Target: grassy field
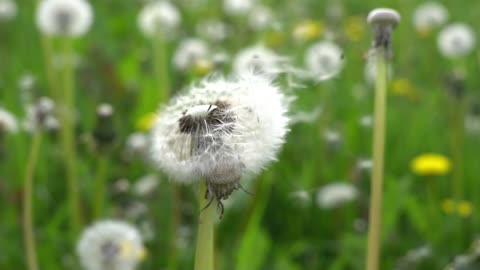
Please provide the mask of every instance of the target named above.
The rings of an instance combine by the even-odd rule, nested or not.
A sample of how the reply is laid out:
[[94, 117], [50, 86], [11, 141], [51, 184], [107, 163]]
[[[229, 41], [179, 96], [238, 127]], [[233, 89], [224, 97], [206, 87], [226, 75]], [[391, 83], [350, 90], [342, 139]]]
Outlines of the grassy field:
[[[415, 8], [424, 1], [413, 0], [365, 1], [344, 0], [340, 1], [258, 1], [274, 15], [263, 29], [253, 29], [248, 20], [249, 13], [236, 16], [225, 14], [222, 1], [172, 1], [180, 12], [182, 23], [163, 40], [145, 37], [138, 28], [137, 17], [145, 3], [141, 1], [91, 1], [94, 17], [90, 30], [80, 37], [69, 39], [41, 34], [35, 22], [36, 2], [17, 1], [17, 15], [10, 19], [0, 19], [0, 269], [27, 269], [24, 229], [26, 203], [30, 199], [39, 269], [81, 269], [76, 253], [76, 244], [84, 228], [98, 220], [117, 219], [136, 225], [142, 234], [147, 254], [137, 269], [193, 269], [198, 218], [198, 185], [179, 185], [172, 182], [148, 157], [149, 145], [131, 148], [131, 134], [148, 134], [154, 113], [166, 102], [166, 94], [173, 96], [210, 73], [231, 74], [234, 56], [244, 48], [261, 44], [289, 60], [289, 66], [305, 72], [304, 55], [310, 45], [322, 40], [334, 41], [343, 51], [343, 68], [335, 77], [320, 81], [302, 76], [293, 79], [298, 86], [292, 87], [288, 77], [281, 76], [278, 83], [285, 92], [296, 98], [289, 111], [292, 121], [286, 141], [276, 161], [255, 178], [242, 180], [242, 184], [251, 194], [238, 190], [225, 203], [225, 216], [217, 222], [215, 241], [215, 269], [257, 270], [344, 269], [365, 269], [369, 208], [374, 96], [375, 85], [365, 78], [365, 67], [373, 36], [365, 18], [369, 11], [380, 6], [395, 8], [403, 18], [393, 33], [393, 56], [389, 73], [381, 257], [381, 269], [480, 269], [480, 187], [478, 183], [480, 142], [480, 56], [476, 48], [465, 56], [453, 60], [443, 56], [437, 46], [437, 35], [444, 26], [420, 32], [412, 22]], [[216, 65], [210, 57], [206, 63], [180, 72], [171, 62], [182, 40], [192, 37], [203, 38], [212, 54], [227, 55], [224, 64]], [[57, 124], [48, 129], [28, 126], [29, 110], [42, 97], [50, 97], [57, 103], [64, 104], [73, 115], [62, 115], [61, 105], [55, 112]], [[450, 15], [447, 23], [464, 22], [477, 31], [480, 26], [480, 1], [442, 1]], [[355, 190], [355, 197], [322, 208], [318, 192], [330, 183], [346, 183]], [[225, 40], [217, 41], [202, 36], [199, 26], [207, 20], [217, 20], [227, 27]], [[8, 131], [2, 123], [2, 110], [12, 113], [17, 121], [17, 131]], [[109, 103], [114, 109], [113, 117], [103, 119], [97, 115], [97, 105]], [[30, 172], [33, 183], [30, 197], [27, 180]], [[415, 158], [430, 153], [423, 165]], [[31, 163], [36, 145], [39, 151], [35, 162]], [[307, 27], [308, 31], [298, 36], [299, 27]], [[159, 91], [162, 87], [170, 88], [170, 93]]]

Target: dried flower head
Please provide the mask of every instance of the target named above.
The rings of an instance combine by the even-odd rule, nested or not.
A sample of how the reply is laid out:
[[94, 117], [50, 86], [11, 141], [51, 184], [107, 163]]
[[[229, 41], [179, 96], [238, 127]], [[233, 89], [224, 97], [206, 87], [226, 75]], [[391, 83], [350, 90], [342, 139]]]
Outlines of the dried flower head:
[[286, 115], [288, 103], [288, 99], [272, 81], [269, 77], [253, 72], [241, 74], [229, 80], [222, 78], [209, 78], [204, 80], [197, 86], [191, 88], [189, 92], [176, 98], [161, 112], [153, 131], [152, 159], [176, 181], [187, 183], [205, 178], [207, 185], [207, 197], [211, 200], [216, 199], [221, 207], [221, 200], [228, 198], [232, 192], [240, 187], [239, 181], [242, 177], [255, 175], [271, 161], [274, 160], [286, 136], [288, 119]]
[[36, 22], [39, 29], [44, 33], [48, 35], [54, 35], [76, 37], [83, 35], [89, 30], [93, 20], [93, 12], [90, 3], [84, 0], [42, 0], [38, 7], [36, 15]]
[[431, 1], [433, 2], [426, 2], [420, 5], [415, 9], [413, 17], [413, 24], [418, 32], [421, 34], [427, 34], [434, 29], [446, 23], [449, 16], [448, 11], [445, 6], [440, 3]]
[[334, 43], [327, 41], [322, 41], [313, 45], [309, 48], [305, 54], [305, 61], [307, 68], [311, 75], [314, 79], [319, 81], [329, 79], [337, 75], [342, 69], [344, 65], [342, 49]]
[[233, 66], [233, 71], [238, 74], [251, 73], [252, 69], [258, 72], [272, 75], [280, 73], [285, 71], [287, 64], [287, 59], [283, 57], [278, 55], [271, 50], [263, 46], [259, 45], [260, 46], [249, 47], [244, 49], [237, 54], [234, 59]]
[[141, 31], [148, 37], [152, 37], [158, 34], [162, 34], [165, 35], [171, 33], [179, 25], [181, 21], [181, 17], [179, 12], [176, 7], [169, 2], [165, 1], [153, 1], [153, 2], [146, 4], [139, 14], [138, 21], [138, 25]]
[[83, 233], [77, 245], [77, 253], [81, 263], [85, 270], [102, 270], [106, 269], [125, 270], [133, 270], [137, 265], [146, 255], [140, 234], [136, 228], [124, 222], [111, 220], [107, 220], [98, 222], [87, 228]]
[[199, 62], [208, 58], [209, 56], [209, 50], [208, 46], [206, 42], [200, 39], [194, 38], [190, 38], [182, 41], [178, 46], [174, 54], [173, 59], [173, 63], [176, 68], [181, 71], [187, 71], [193, 67]]
[[0, 22], [3, 21], [9, 21], [15, 18], [17, 14], [17, 6], [15, 1], [11, 0], [0, 0]]
[[397, 25], [400, 21], [400, 14], [396, 11], [392, 9], [386, 8], [378, 8], [373, 10], [368, 14], [367, 21], [373, 29], [374, 34], [373, 45], [374, 49], [380, 48], [384, 48], [386, 50], [388, 57], [391, 52], [391, 35], [393, 30]]
[[467, 55], [475, 49], [476, 43], [476, 39], [474, 30], [469, 26], [465, 24], [461, 23], [455, 23], [447, 26], [439, 33], [437, 43], [439, 49], [441, 54], [446, 57], [453, 59], [463, 57]]

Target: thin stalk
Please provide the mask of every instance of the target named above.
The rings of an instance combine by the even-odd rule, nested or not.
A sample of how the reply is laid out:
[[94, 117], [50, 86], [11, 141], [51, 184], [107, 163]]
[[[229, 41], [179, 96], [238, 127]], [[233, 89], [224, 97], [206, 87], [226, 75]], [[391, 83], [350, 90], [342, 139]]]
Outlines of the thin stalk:
[[66, 173], [68, 189], [68, 200], [70, 219], [72, 232], [75, 236], [80, 231], [81, 225], [81, 220], [78, 183], [76, 175], [76, 156], [74, 132], [74, 82], [74, 71], [72, 55], [72, 45], [70, 40], [66, 38], [64, 41], [64, 51], [65, 61], [63, 71], [62, 100], [60, 116], [61, 120], [61, 140], [64, 148]]
[[106, 176], [108, 159], [105, 155], [101, 153], [98, 159], [96, 176], [95, 183], [95, 218], [97, 219], [101, 218], [104, 213], [105, 206], [106, 188]]
[[47, 78], [47, 80], [51, 96], [56, 101], [58, 101], [58, 93], [59, 89], [58, 85], [57, 85], [52, 64], [53, 54], [52, 39], [44, 35], [42, 35], [41, 38], [41, 44], [43, 52], [45, 67]]
[[453, 169], [452, 190], [454, 193], [454, 197], [457, 201], [462, 200], [464, 195], [463, 176], [463, 164], [464, 142], [464, 106], [463, 97], [453, 99], [452, 124], [451, 149], [454, 167]]
[[376, 60], [376, 69], [377, 73], [376, 82], [374, 113], [373, 155], [373, 167], [371, 181], [371, 194], [369, 214], [368, 246], [367, 255], [367, 270], [378, 270], [381, 245], [381, 227], [382, 211], [383, 189], [384, 167], [385, 126], [386, 110], [386, 94], [387, 72], [386, 54], [384, 48], [378, 48], [375, 54]]
[[24, 181], [23, 208], [23, 225], [24, 241], [28, 270], [38, 270], [38, 263], [36, 249], [34, 229], [33, 222], [33, 209], [32, 205], [33, 197], [33, 179], [38, 158], [38, 154], [41, 142], [41, 130], [36, 129], [34, 133], [32, 144], [30, 148], [30, 152], [28, 157], [27, 164]]
[[[214, 270], [214, 227], [215, 223], [216, 213], [214, 205], [212, 205], [205, 209], [200, 212], [197, 240], [195, 256], [195, 263], [194, 270]], [[201, 210], [207, 204], [207, 200], [203, 196], [206, 191], [206, 185], [202, 185], [201, 191], [199, 195], [199, 205]]]
[[157, 88], [152, 95], [152, 99], [150, 99], [154, 106], [156, 106], [160, 103], [166, 102], [170, 94], [169, 91], [170, 84], [168, 70], [169, 64], [167, 55], [167, 44], [163, 34], [159, 33], [153, 38], [153, 43], [154, 65], [155, 75], [157, 79]]

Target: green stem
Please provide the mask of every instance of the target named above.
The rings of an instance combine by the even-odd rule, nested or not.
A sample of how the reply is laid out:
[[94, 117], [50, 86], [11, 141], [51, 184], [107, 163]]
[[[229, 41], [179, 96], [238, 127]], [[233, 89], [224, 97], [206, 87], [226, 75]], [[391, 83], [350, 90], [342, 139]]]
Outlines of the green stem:
[[[195, 263], [194, 270], [214, 270], [214, 229], [216, 214], [215, 207], [211, 206], [205, 209], [200, 212], [197, 240], [195, 258]], [[203, 196], [206, 191], [206, 184], [202, 186], [201, 191], [199, 195], [200, 209], [201, 209], [207, 204], [207, 200]]]
[[156, 107], [160, 102], [160, 104], [166, 102], [170, 94], [169, 91], [170, 84], [168, 71], [169, 63], [167, 55], [167, 44], [164, 37], [162, 33], [158, 33], [153, 40], [153, 45], [154, 63], [155, 75], [158, 81], [157, 88], [152, 95], [151, 101], [155, 103], [151, 104]]
[[37, 129], [34, 131], [34, 135], [27, 163], [24, 182], [23, 207], [24, 207], [23, 216], [23, 222], [24, 240], [27, 264], [29, 270], [38, 270], [38, 262], [37, 258], [33, 222], [33, 209], [32, 205], [33, 197], [33, 180], [35, 169], [37, 162], [39, 149], [41, 141], [41, 131]]
[[375, 54], [377, 72], [376, 83], [374, 115], [373, 153], [373, 168], [371, 182], [371, 194], [369, 214], [368, 246], [367, 255], [367, 270], [378, 270], [381, 245], [381, 227], [382, 211], [383, 189], [384, 167], [385, 126], [386, 110], [386, 94], [387, 72], [386, 54], [384, 48], [378, 48]]
[[463, 178], [463, 163], [464, 141], [464, 109], [463, 98], [460, 98], [453, 100], [452, 124], [451, 149], [454, 167], [453, 170], [452, 189], [454, 193], [454, 197], [457, 201], [462, 200], [464, 195]]
[[48, 37], [42, 34], [41, 39], [41, 43], [44, 56], [45, 70], [46, 70], [47, 80], [49, 88], [51, 95], [55, 101], [58, 101], [59, 88], [57, 85], [52, 64], [53, 54], [52, 40]]
[[99, 219], [103, 216], [105, 207], [106, 187], [106, 176], [108, 159], [105, 155], [101, 153], [98, 159], [97, 170], [95, 185], [95, 219]]
[[81, 226], [81, 219], [79, 199], [79, 193], [78, 182], [76, 176], [76, 156], [74, 132], [74, 114], [75, 110], [74, 101], [74, 69], [72, 55], [72, 45], [70, 40], [67, 37], [64, 41], [64, 49], [63, 53], [65, 58], [63, 78], [62, 100], [60, 116], [61, 120], [61, 140], [64, 148], [66, 173], [68, 189], [68, 201], [70, 218], [72, 233], [75, 235], [79, 233]]

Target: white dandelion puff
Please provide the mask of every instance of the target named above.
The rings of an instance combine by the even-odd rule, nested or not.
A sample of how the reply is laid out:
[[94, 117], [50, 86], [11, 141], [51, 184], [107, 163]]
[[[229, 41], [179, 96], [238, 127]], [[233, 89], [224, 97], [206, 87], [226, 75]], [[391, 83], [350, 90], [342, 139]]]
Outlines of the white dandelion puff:
[[445, 27], [439, 34], [437, 42], [440, 53], [445, 57], [454, 59], [463, 57], [467, 55], [472, 52], [475, 47], [476, 43], [476, 39], [474, 30], [468, 25], [461, 23], [455, 23]]
[[139, 231], [134, 227], [124, 222], [111, 220], [107, 220], [98, 222], [87, 228], [82, 234], [77, 246], [77, 254], [84, 269], [87, 270], [101, 270], [105, 269], [126, 270], [133, 270], [145, 255], [145, 251]]
[[260, 73], [264, 73], [274, 75], [286, 71], [288, 68], [288, 62], [286, 58], [279, 55], [264, 46], [259, 45], [257, 46], [249, 47], [242, 50], [235, 56], [233, 63], [233, 71], [238, 74], [249, 73], [253, 70]]
[[11, 134], [17, 133], [18, 129], [18, 124], [15, 116], [10, 112], [0, 107], [0, 134], [4, 131]]
[[209, 40], [217, 42], [220, 42], [226, 39], [229, 30], [227, 25], [221, 21], [215, 20], [208, 20], [200, 22], [196, 29], [197, 33], [201, 36]]
[[15, 1], [11, 0], [0, 0], [0, 22], [3, 21], [9, 21], [15, 18], [17, 14], [17, 6]]
[[305, 63], [308, 70], [313, 78], [320, 81], [329, 79], [339, 74], [342, 69], [344, 65], [343, 54], [342, 49], [336, 44], [332, 42], [328, 41], [321, 41], [311, 46], [306, 52], [305, 55]]
[[418, 32], [429, 31], [441, 26], [447, 22], [449, 16], [448, 11], [445, 6], [437, 2], [425, 2], [416, 8], [414, 12], [413, 19], [413, 24]]
[[174, 5], [169, 2], [163, 1], [155, 1], [145, 5], [141, 11], [138, 18], [138, 26], [143, 34], [148, 37], [152, 37], [160, 33], [164, 35], [171, 33], [177, 28], [181, 21], [181, 17], [179, 11]]
[[159, 113], [159, 117], [153, 129], [152, 138], [153, 143], [152, 156], [153, 161], [176, 181], [187, 183], [199, 180], [203, 177], [207, 183], [209, 198], [220, 200], [225, 199], [236, 189], [240, 188], [239, 179], [258, 174], [269, 162], [276, 159], [277, 153], [284, 142], [288, 127], [287, 111], [289, 100], [272, 81], [270, 77], [256, 73], [243, 74], [229, 80], [222, 78], [212, 78], [204, 79], [197, 87], [192, 87], [188, 93], [179, 96], [171, 102], [169, 106]]
[[226, 14], [236, 16], [240, 16], [245, 15], [249, 12], [251, 11], [255, 4], [255, 0], [224, 0], [223, 3], [223, 7]]
[[338, 182], [336, 183], [328, 184], [320, 189], [317, 193], [317, 204], [320, 208], [329, 209], [336, 208], [344, 205], [347, 203], [357, 199], [358, 195], [358, 191], [356, 187], [352, 185], [347, 183]]
[[145, 197], [150, 195], [158, 188], [159, 184], [159, 178], [154, 174], [149, 174], [142, 177], [136, 181], [133, 187], [133, 190], [134, 194], [140, 197]]
[[84, 0], [42, 0], [37, 8], [36, 17], [36, 22], [39, 29], [44, 33], [48, 35], [53, 35], [75, 37], [85, 34], [89, 29], [93, 20], [93, 12], [90, 3]]
[[248, 21], [249, 25], [251, 29], [258, 31], [259, 31], [263, 30], [272, 25], [273, 20], [274, 18], [272, 10], [264, 6], [256, 6], [249, 12]]
[[190, 38], [182, 41], [178, 46], [174, 54], [173, 59], [173, 63], [176, 68], [181, 71], [186, 71], [190, 69], [197, 63], [200, 61], [205, 60], [209, 57], [209, 51], [208, 44], [204, 41], [200, 39], [194, 38]]

